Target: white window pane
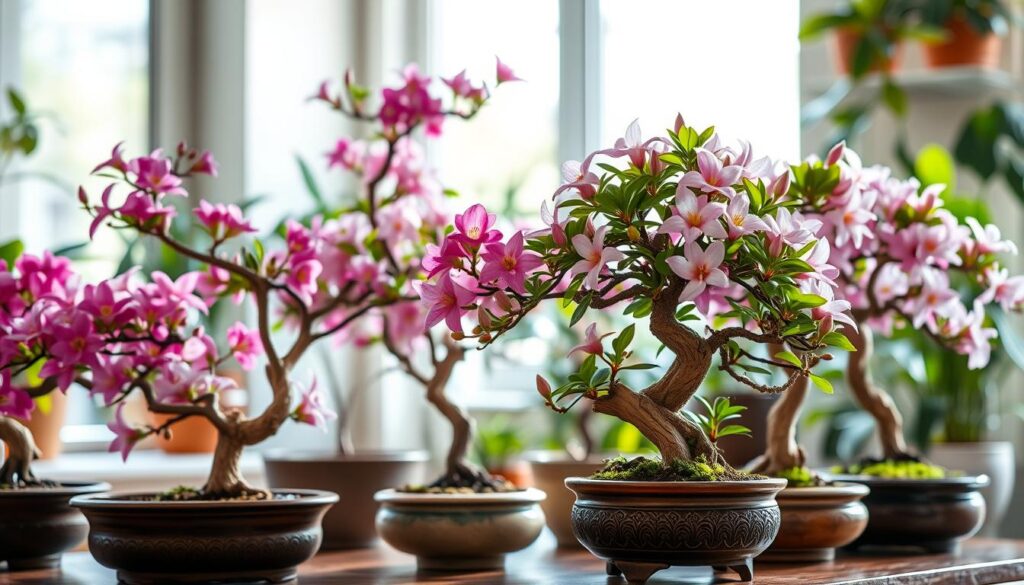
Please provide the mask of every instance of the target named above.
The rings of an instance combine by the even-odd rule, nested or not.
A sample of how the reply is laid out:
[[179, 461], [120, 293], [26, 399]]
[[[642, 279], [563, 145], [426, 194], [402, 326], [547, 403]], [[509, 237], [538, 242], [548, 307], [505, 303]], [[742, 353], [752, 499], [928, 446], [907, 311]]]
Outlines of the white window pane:
[[601, 135], [604, 145], [613, 142], [637, 116], [646, 137], [670, 127], [678, 111], [689, 125], [701, 128], [714, 124], [724, 138], [750, 140], [756, 154], [796, 160], [799, 155], [798, 37], [799, 3], [756, 0], [647, 0], [641, 3], [622, 0], [602, 0], [601, 5], [603, 28], [603, 88], [604, 111]]

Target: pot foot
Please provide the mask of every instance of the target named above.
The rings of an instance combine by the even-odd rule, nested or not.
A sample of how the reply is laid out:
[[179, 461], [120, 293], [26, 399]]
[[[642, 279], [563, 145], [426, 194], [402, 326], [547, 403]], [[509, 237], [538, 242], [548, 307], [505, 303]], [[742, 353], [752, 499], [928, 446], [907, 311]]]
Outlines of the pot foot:
[[817, 549], [802, 549], [774, 550], [770, 549], [757, 557], [758, 561], [768, 562], [789, 563], [805, 563], [826, 562], [834, 560], [835, 556], [835, 548], [819, 548]]
[[718, 566], [714, 566], [713, 569], [716, 572], [723, 572], [731, 570], [738, 574], [741, 582], [748, 582], [753, 581], [753, 560], [750, 558], [746, 558], [741, 562], [728, 565]]
[[7, 570], [12, 572], [19, 571], [23, 571], [58, 568], [61, 562], [61, 554], [55, 554], [46, 556], [27, 559], [12, 559], [7, 561]]
[[621, 576], [622, 574], [618, 567], [611, 561], [606, 561], [606, 574], [610, 576]]
[[254, 573], [241, 572], [172, 574], [162, 573], [145, 573], [130, 571], [117, 571], [118, 583], [126, 585], [182, 585], [208, 583], [269, 584], [290, 584], [297, 583], [297, 569], [293, 567], [289, 569]]
[[669, 564], [625, 561], [608, 561], [606, 568], [611, 575], [611, 566], [626, 578], [627, 582], [632, 583], [644, 583], [656, 572], [668, 568]]
[[491, 556], [462, 558], [458, 557], [417, 557], [417, 571], [432, 572], [460, 572], [504, 570], [504, 555], [495, 555]]

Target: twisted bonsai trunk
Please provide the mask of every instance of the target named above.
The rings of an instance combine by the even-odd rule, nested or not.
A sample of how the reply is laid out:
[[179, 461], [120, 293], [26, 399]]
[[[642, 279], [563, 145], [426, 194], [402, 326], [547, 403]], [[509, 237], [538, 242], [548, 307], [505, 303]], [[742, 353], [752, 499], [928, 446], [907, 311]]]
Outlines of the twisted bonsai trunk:
[[42, 483], [36, 479], [30, 468], [31, 461], [40, 456], [40, 452], [35, 443], [31, 433], [27, 427], [18, 421], [8, 416], [0, 416], [0, 442], [7, 445], [7, 457], [0, 468], [0, 484], [18, 487], [24, 487], [38, 485]]
[[858, 403], [875, 419], [883, 453], [886, 458], [901, 458], [909, 455], [902, 431], [902, 418], [892, 399], [885, 390], [876, 386], [870, 374], [869, 365], [873, 347], [872, 331], [862, 320], [858, 325], [858, 332], [847, 326], [844, 332], [857, 351], [849, 353], [847, 372], [847, 379], [851, 390]]
[[[796, 467], [803, 467], [806, 462], [805, 452], [796, 440], [797, 421], [808, 391], [809, 377], [801, 375], [798, 381], [773, 404], [768, 415], [766, 451], [754, 464], [751, 469], [754, 473], [762, 473], [768, 475], [776, 475], [782, 471]], [[780, 344], [770, 344], [770, 353], [775, 356], [785, 348]]]

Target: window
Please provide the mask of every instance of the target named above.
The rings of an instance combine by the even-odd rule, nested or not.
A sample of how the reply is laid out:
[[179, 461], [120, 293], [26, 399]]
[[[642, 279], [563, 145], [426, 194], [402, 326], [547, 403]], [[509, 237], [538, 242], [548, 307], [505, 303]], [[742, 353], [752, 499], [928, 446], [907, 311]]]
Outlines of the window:
[[[0, 214], [15, 219], [4, 224], [5, 236], [21, 236], [28, 251], [37, 253], [87, 241], [89, 219], [80, 209], [74, 194], [77, 184], [95, 188], [102, 180], [89, 180], [88, 173], [116, 142], [125, 141], [131, 150], [145, 150], [149, 144], [149, 3], [144, 1], [98, 0], [87, 2], [67, 2], [60, 0], [24, 0], [3, 3], [0, 54], [4, 54], [0, 85], [17, 88], [34, 111], [42, 114], [39, 149], [10, 173], [11, 180], [0, 192]], [[124, 249], [117, 235], [106, 231], [87, 250], [78, 267], [90, 280], [111, 274]], [[104, 413], [94, 407], [84, 392], [68, 393], [67, 440], [88, 431], [87, 424], [103, 422]]]

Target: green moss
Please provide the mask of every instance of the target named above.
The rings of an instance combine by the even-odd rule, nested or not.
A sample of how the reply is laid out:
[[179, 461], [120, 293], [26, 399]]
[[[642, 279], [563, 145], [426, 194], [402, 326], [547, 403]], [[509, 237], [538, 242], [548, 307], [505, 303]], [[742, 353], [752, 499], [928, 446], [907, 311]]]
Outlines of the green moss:
[[782, 478], [788, 481], [787, 487], [815, 487], [825, 485], [825, 482], [816, 474], [806, 467], [792, 467], [781, 471], [775, 474], [776, 477]]
[[882, 460], [870, 459], [844, 467], [840, 465], [832, 469], [836, 473], [862, 475], [890, 479], [940, 479], [957, 475], [942, 467], [922, 461], [910, 458], [897, 460], [889, 459]]
[[155, 499], [158, 501], [188, 501], [201, 499], [201, 493], [196, 488], [185, 486], [178, 486], [157, 495]]
[[642, 457], [631, 459], [620, 457], [606, 460], [603, 468], [591, 476], [591, 479], [633, 481], [722, 481], [764, 479], [761, 476], [735, 470], [730, 467], [709, 463], [703, 455], [694, 460], [674, 460], [665, 465], [661, 460]]

